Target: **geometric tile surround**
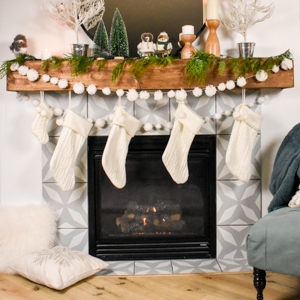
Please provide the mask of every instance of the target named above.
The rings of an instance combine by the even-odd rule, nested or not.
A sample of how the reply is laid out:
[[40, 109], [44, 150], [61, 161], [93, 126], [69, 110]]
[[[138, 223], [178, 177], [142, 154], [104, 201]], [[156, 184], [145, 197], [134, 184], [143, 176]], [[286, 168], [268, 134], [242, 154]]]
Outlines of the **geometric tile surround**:
[[[109, 262], [109, 270], [103, 270], [100, 274], [113, 275], [140, 274], [166, 274], [179, 273], [222, 272], [249, 270], [246, 257], [245, 238], [249, 229], [261, 216], [261, 190], [260, 135], [257, 136], [252, 156], [251, 181], [243, 183], [235, 179], [230, 173], [225, 164], [225, 156], [233, 123], [233, 117], [227, 117], [216, 122], [211, 121], [203, 125], [199, 134], [216, 134], [217, 140], [217, 258], [208, 260], [204, 259], [189, 260], [155, 261], [128, 261]], [[56, 185], [49, 169], [49, 163], [57, 143], [61, 130], [56, 124], [54, 116], [48, 124], [49, 143], [42, 146], [42, 171], [43, 199], [59, 213], [58, 236], [58, 243], [76, 250], [88, 252], [87, 191], [87, 151], [85, 143], [78, 156], [75, 169], [76, 177], [75, 187], [72, 191], [64, 192]], [[151, 99], [132, 102], [123, 97], [122, 104], [129, 113], [133, 115], [143, 123], [148, 122], [155, 124], [159, 123], [163, 125], [172, 120], [177, 106], [175, 100], [170, 100], [165, 96], [163, 100], [157, 101]], [[115, 95], [104, 96], [101, 91], [92, 96], [85, 94], [78, 95], [72, 94], [72, 110], [83, 117], [96, 119], [101, 118], [108, 120], [118, 99]], [[216, 96], [210, 98], [204, 95], [199, 98], [189, 94], [187, 101], [189, 106], [199, 115], [203, 117], [230, 110], [242, 101], [241, 91], [227, 91], [225, 92], [218, 92]], [[45, 92], [45, 102], [53, 108], [58, 107], [66, 109], [68, 105], [68, 93], [64, 92]], [[93, 127], [90, 135], [108, 135], [111, 127], [109, 125], [104, 128]], [[247, 91], [246, 102], [254, 102], [261, 95], [259, 90]], [[169, 131], [161, 130], [155, 130], [146, 133], [141, 130], [136, 135], [169, 135]], [[260, 106], [254, 106], [254, 110], [260, 114]]]

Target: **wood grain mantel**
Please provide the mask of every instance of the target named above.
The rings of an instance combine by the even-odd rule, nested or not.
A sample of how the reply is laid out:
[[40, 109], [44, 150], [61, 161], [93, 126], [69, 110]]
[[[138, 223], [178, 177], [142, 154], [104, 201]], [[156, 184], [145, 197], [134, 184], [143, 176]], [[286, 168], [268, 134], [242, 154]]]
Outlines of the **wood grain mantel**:
[[[190, 89], [196, 87], [203, 88], [210, 84], [216, 86], [220, 83], [230, 80], [234, 80], [233, 74], [230, 70], [226, 70], [223, 75], [219, 75], [217, 70], [212, 69], [207, 75], [206, 81], [203, 85], [196, 82], [188, 83], [187, 76], [183, 73], [187, 60], [175, 59], [171, 65], [164, 68], [151, 66], [146, 70], [141, 79], [137, 80], [129, 71], [130, 66], [126, 66], [124, 74], [119, 79], [116, 83], [112, 83], [112, 71], [120, 61], [116, 60], [109, 60], [104, 68], [98, 71], [97, 66], [92, 65], [88, 72], [75, 78], [72, 78], [70, 66], [65, 62], [58, 69], [51, 69], [46, 72], [41, 71], [42, 61], [26, 61], [25, 65], [39, 72], [39, 74], [48, 74], [52, 77], [56, 77], [59, 79], [67, 79], [70, 84], [65, 90], [72, 90], [72, 84], [80, 81], [86, 86], [92, 83], [96, 85], [98, 89], [108, 87], [113, 90], [120, 89], [129, 90], [127, 89], [148, 90], [160, 90], [181, 89], [179, 88]], [[61, 91], [62, 89], [57, 86], [50, 83], [45, 83], [40, 76], [38, 80], [34, 82], [29, 81], [26, 76], [21, 75], [16, 71], [10, 73], [7, 77], [7, 91]], [[286, 71], [281, 70], [277, 73], [270, 72], [268, 79], [263, 82], [259, 82], [253, 77], [247, 79], [247, 85], [244, 87], [248, 89], [273, 88], [290, 88], [294, 87], [294, 69]]]

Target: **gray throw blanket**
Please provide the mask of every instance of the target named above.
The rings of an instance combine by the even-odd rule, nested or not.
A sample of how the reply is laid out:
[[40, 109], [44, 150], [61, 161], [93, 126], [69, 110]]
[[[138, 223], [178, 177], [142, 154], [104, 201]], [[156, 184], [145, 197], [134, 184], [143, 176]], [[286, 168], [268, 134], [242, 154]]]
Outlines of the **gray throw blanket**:
[[278, 209], [282, 207], [286, 207], [293, 196], [297, 192], [299, 183], [300, 173], [300, 123], [295, 126], [291, 130], [284, 139], [278, 150], [274, 163], [273, 170], [269, 187], [270, 191], [274, 197], [273, 198], [268, 208], [268, 212]]

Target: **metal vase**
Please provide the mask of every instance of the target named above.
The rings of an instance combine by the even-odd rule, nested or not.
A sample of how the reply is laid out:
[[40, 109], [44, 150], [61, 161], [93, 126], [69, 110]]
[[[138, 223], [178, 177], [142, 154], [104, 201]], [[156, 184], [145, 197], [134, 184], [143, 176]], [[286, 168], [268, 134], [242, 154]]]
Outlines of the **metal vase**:
[[243, 58], [246, 58], [253, 57], [254, 50], [255, 46], [255, 43], [253, 42], [240, 42], [242, 43], [237, 43], [239, 52], [239, 56]]
[[71, 44], [71, 49], [73, 53], [75, 53], [80, 56], [87, 56], [88, 52], [89, 44]]

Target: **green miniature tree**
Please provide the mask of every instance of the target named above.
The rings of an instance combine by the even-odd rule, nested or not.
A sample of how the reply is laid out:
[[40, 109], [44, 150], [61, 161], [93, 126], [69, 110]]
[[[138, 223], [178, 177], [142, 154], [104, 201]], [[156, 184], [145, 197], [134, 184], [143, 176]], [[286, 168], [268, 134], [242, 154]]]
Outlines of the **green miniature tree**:
[[125, 24], [121, 15], [118, 9], [118, 7], [115, 11], [112, 22], [110, 34], [110, 51], [111, 55], [116, 56], [130, 57], [129, 56], [129, 46], [127, 33]]
[[93, 41], [95, 45], [93, 49], [93, 56], [100, 57], [105, 57], [109, 56], [109, 48], [110, 48], [108, 36], [105, 24], [104, 23], [103, 19], [101, 19], [96, 30]]

